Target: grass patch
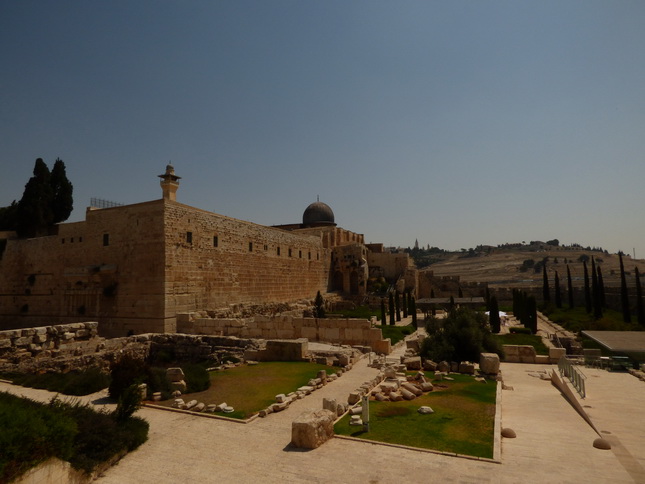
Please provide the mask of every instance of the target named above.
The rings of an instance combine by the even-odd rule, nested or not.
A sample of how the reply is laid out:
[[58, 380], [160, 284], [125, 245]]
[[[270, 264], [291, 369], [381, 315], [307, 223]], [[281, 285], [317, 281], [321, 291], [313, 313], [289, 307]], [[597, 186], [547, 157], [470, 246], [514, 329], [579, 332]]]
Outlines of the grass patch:
[[365, 319], [370, 320], [372, 316], [376, 316], [380, 320], [380, 309], [372, 309], [367, 306], [358, 306], [357, 308], [344, 310], [340, 312], [335, 312], [332, 314], [328, 314], [328, 317], [333, 317], [356, 318]]
[[603, 309], [603, 317], [597, 320], [593, 319], [593, 313], [587, 313], [584, 307], [566, 308], [547, 307], [543, 312], [548, 316], [550, 320], [560, 325], [571, 332], [577, 333], [583, 330], [628, 331], [642, 331], [643, 327], [638, 324], [633, 314], [632, 318], [632, 323], [624, 323], [622, 312], [609, 309]]
[[[275, 396], [282, 393], [286, 394], [294, 391], [298, 388], [307, 384], [309, 380], [316, 377], [318, 371], [323, 369], [330, 373], [334, 371], [331, 367], [307, 362], [263, 362], [256, 365], [244, 365], [226, 370], [210, 372], [210, 388], [204, 391], [188, 394], [183, 397], [186, 401], [194, 399], [207, 404], [219, 404], [225, 402], [234, 408], [235, 412], [225, 415], [229, 417], [246, 419], [275, 402]], [[160, 402], [161, 405], [168, 406], [172, 405], [172, 400]]]
[[493, 336], [499, 343], [501, 345], [527, 345], [535, 347], [536, 354], [541, 355], [548, 355], [549, 353], [548, 347], [545, 345], [541, 337], [537, 335], [524, 334], [520, 333], [514, 333], [510, 334], [502, 334], [504, 335], [494, 334]]
[[21, 374], [23, 373], [5, 373], [1, 375], [4, 379], [11, 380], [14, 384], [32, 388], [43, 389], [68, 395], [77, 396], [82, 396], [94, 393], [108, 387], [110, 380], [110, 376], [99, 369], [94, 367], [81, 371], [71, 371], [67, 373]]
[[[455, 381], [435, 381], [436, 390], [410, 401], [392, 402], [370, 401], [370, 432], [364, 433], [361, 427], [350, 427], [348, 414], [335, 425], [335, 434], [352, 436], [363, 439], [488, 458], [493, 458], [496, 382], [481, 383], [466, 375], [451, 375]], [[417, 411], [421, 405], [427, 405], [433, 408], [435, 414], [421, 415]]]
[[416, 329], [411, 325], [401, 326], [381, 325], [375, 326], [381, 329], [384, 339], [390, 338], [392, 346], [405, 338], [405, 336], [412, 334]]
[[46, 404], [23, 398], [7, 393], [0, 393], [0, 472], [0, 482], [9, 482], [22, 474], [26, 471], [51, 457], [56, 457], [70, 462], [75, 469], [90, 472], [103, 462], [124, 451], [130, 451], [135, 449], [147, 440], [149, 426], [145, 420], [135, 417], [119, 422], [111, 413], [94, 411], [90, 406], [77, 403], [65, 403], [55, 399]]

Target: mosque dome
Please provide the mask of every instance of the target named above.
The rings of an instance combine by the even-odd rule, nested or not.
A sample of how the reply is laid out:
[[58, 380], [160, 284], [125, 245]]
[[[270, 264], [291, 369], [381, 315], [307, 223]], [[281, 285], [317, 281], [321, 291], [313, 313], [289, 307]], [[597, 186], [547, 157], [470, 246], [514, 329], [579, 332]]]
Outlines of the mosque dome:
[[334, 218], [334, 214], [331, 208], [327, 204], [317, 201], [307, 207], [303, 214], [303, 225], [311, 226], [312, 225], [335, 225]]

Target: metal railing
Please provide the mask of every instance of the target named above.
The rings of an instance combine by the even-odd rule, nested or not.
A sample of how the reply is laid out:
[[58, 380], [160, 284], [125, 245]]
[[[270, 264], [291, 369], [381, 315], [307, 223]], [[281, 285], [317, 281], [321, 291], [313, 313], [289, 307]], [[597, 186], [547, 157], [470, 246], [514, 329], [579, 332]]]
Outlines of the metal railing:
[[566, 376], [583, 399], [586, 397], [585, 383], [586, 377], [578, 367], [578, 366], [564, 356], [562, 356], [558, 362], [558, 366], [561, 376]]

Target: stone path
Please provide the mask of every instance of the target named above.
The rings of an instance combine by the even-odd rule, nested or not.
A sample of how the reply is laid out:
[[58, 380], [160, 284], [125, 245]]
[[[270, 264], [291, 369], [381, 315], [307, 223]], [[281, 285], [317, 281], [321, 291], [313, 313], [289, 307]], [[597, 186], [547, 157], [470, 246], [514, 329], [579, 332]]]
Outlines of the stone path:
[[[502, 426], [513, 428], [517, 434], [517, 439], [502, 439], [502, 464], [435, 454], [335, 438], [312, 452], [290, 449], [291, 423], [302, 411], [321, 408], [323, 396], [346, 400], [347, 394], [377, 372], [368, 366], [366, 359], [356, 364], [353, 370], [304, 399], [296, 401], [286, 410], [247, 425], [147, 408], [140, 409], [139, 415], [150, 422], [149, 441], [97, 479], [102, 484], [186, 482], [287, 483], [337, 483], [341, 482], [378, 483], [432, 482], [453, 483], [636, 483], [644, 482], [645, 443], [645, 384], [630, 375], [599, 370], [586, 370], [588, 396], [583, 402], [597, 427], [617, 443], [610, 452], [593, 448], [592, 444], [597, 435], [550, 383], [534, 376], [540, 371], [554, 369], [551, 365], [502, 364], [505, 383], [515, 389], [502, 391], [501, 412]], [[0, 383], [0, 390], [6, 390], [42, 400], [51, 398], [50, 392], [22, 388]], [[86, 398], [97, 401], [101, 393]]]

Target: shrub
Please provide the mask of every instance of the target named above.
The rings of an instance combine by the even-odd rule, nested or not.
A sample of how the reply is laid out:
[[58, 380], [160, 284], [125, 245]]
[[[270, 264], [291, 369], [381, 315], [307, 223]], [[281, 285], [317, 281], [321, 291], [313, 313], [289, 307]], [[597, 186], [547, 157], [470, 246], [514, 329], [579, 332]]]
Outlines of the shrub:
[[101, 390], [109, 386], [110, 382], [110, 376], [97, 367], [92, 367], [82, 371], [71, 371], [67, 373], [25, 374], [11, 374], [6, 376], [15, 384], [33, 388], [43, 389], [68, 395], [79, 396], [87, 395]]
[[123, 422], [129, 419], [141, 406], [141, 397], [138, 385], [134, 384], [125, 389], [119, 398], [117, 406], [113, 412], [113, 415], [117, 422]]
[[203, 366], [198, 364], [187, 365], [181, 367], [184, 372], [186, 385], [187, 385], [187, 393], [191, 393], [200, 392], [206, 390], [210, 387], [210, 378], [209, 374]]
[[143, 361], [125, 353], [121, 359], [111, 365], [111, 382], [108, 391], [110, 397], [114, 399], [118, 400], [122, 394], [127, 388], [136, 383], [142, 383], [146, 381], [150, 370], [147, 364]]

